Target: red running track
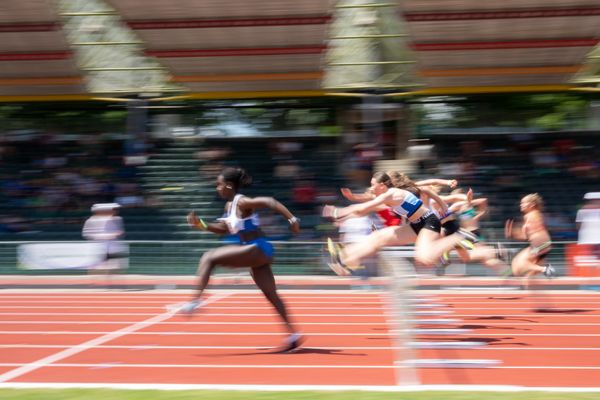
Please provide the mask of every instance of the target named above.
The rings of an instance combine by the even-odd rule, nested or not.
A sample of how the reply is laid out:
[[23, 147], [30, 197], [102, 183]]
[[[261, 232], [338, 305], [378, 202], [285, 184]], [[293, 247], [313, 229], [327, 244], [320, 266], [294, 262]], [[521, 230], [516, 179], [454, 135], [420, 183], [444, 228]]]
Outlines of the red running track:
[[[256, 292], [215, 292], [202, 312], [191, 318], [170, 314], [164, 307], [185, 300], [188, 295], [176, 293], [60, 292], [38, 293], [24, 292], [0, 293], [0, 383], [144, 384], [269, 385], [302, 385], [395, 386], [402, 377], [395, 365], [399, 355], [394, 329], [386, 317], [390, 311], [386, 295], [378, 293], [303, 292], [283, 293], [294, 320], [307, 338], [303, 348], [295, 354], [274, 354], [272, 349], [280, 345], [285, 336], [282, 325], [267, 302]], [[554, 293], [536, 294], [456, 293], [438, 292], [430, 295], [438, 306], [433, 308], [451, 312], [444, 316], [419, 318], [452, 318], [444, 325], [428, 326], [420, 325], [416, 328], [459, 328], [467, 331], [439, 336], [424, 332], [415, 332], [414, 341], [475, 342], [481, 346], [465, 349], [417, 349], [413, 355], [420, 359], [493, 359], [500, 363], [488, 368], [421, 368], [417, 370], [418, 381], [426, 385], [517, 385], [529, 387], [597, 387], [596, 378], [600, 372], [600, 295], [595, 293]]]

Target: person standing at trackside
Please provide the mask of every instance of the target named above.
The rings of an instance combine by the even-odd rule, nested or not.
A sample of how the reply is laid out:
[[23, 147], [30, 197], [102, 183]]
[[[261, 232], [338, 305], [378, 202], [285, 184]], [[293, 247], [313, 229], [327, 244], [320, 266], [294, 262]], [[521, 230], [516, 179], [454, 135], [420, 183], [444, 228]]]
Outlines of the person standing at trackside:
[[578, 244], [590, 246], [592, 255], [597, 259], [600, 259], [600, 192], [590, 192], [585, 194], [584, 199], [586, 202], [582, 208], [577, 212], [576, 221], [578, 228]]
[[594, 245], [596, 248], [600, 243], [600, 192], [591, 192], [585, 194], [584, 199], [586, 202], [582, 208], [577, 212], [576, 221], [578, 225], [578, 244]]
[[104, 261], [89, 271], [103, 271], [108, 276], [111, 272], [122, 268], [122, 261], [127, 255], [127, 251], [125, 246], [120, 240], [124, 235], [123, 219], [117, 215], [120, 205], [116, 203], [99, 203], [93, 205], [91, 209], [93, 215], [86, 220], [83, 227], [82, 235], [85, 239], [98, 242], [102, 244], [104, 248]]
[[224, 217], [213, 223], [206, 223], [196, 215], [193, 211], [188, 214], [187, 221], [194, 228], [219, 234], [225, 234], [229, 233], [237, 236], [240, 244], [225, 245], [204, 253], [200, 260], [197, 272], [198, 276], [198, 282], [194, 298], [183, 306], [181, 311], [190, 314], [202, 306], [201, 296], [208, 284], [211, 272], [218, 266], [233, 268], [250, 268], [251, 276], [256, 284], [276, 310], [283, 321], [289, 334], [280, 352], [292, 351], [299, 347], [302, 340], [301, 336], [295, 329], [291, 322], [285, 306], [277, 291], [276, 285], [271, 265], [273, 260], [274, 250], [272, 244], [266, 240], [260, 226], [258, 215], [255, 211], [262, 208], [268, 208], [282, 215], [288, 221], [290, 230], [297, 234], [300, 230], [299, 220], [281, 203], [272, 197], [248, 197], [239, 193], [240, 189], [250, 184], [252, 180], [243, 168], [227, 167], [218, 175], [216, 183], [216, 190], [220, 197], [226, 200]]

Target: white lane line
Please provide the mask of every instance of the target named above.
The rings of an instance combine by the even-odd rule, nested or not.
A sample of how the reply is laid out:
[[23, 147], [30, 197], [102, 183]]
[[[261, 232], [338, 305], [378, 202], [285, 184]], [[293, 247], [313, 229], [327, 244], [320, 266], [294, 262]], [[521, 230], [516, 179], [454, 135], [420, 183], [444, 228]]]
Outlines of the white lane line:
[[[509, 335], [518, 338], [524, 336], [533, 336], [531, 337], [538, 336], [543, 336], [560, 337], [564, 336], [573, 337], [599, 337], [600, 334], [587, 334], [567, 333], [545, 334], [524, 333], [520, 333], [514, 334], [504, 332], [506, 333], [468, 333], [467, 336], [505, 336]], [[426, 334], [424, 335], [417, 335], [420, 336], [427, 336]]]
[[[153, 313], [0, 313], [0, 315], [13, 316], [21, 315], [32, 316], [34, 315], [38, 316], [100, 316], [98, 315], [107, 316], [149, 316], [156, 315]], [[352, 314], [348, 313], [340, 314], [300, 314], [294, 313], [291, 317], [303, 317], [307, 316], [322, 317], [340, 317], [344, 318], [351, 317], [377, 317], [382, 318], [385, 316], [381, 313], [371, 314], [367, 313], [361, 314]], [[269, 313], [210, 313], [210, 317], [216, 316], [239, 317], [266, 317], [277, 316], [278, 314], [274, 312]]]
[[[531, 310], [532, 306], [524, 307], [503, 307], [499, 306], [497, 307], [453, 307], [456, 311], [465, 310]], [[586, 301], [585, 303], [580, 303], [578, 309], [583, 309], [587, 311], [600, 311], [600, 308], [590, 307]], [[553, 305], [549, 310], [556, 311], [565, 311], [567, 312], [574, 309], [574, 307], [557, 307]]]
[[[135, 345], [128, 346], [126, 345], [101, 345], [95, 347], [101, 349], [126, 349], [134, 351], [135, 350], [169, 350], [169, 351], [177, 349], [204, 350], [260, 350], [263, 346], [189, 346]], [[394, 346], [342, 346], [338, 347], [318, 346], [319, 350], [382, 350], [387, 351], [399, 348]], [[18, 344], [14, 344], [10, 345], [0, 345], [0, 349], [23, 348], [41, 348], [66, 348], [71, 346], [69, 345], [32, 345], [26, 344], [22, 345]], [[268, 348], [264, 346], [265, 350], [272, 350], [272, 348]]]
[[[115, 315], [126, 315], [129, 313], [122, 313], [121, 310], [125, 311], [129, 310], [136, 311], [140, 311], [139, 315], [143, 315], [143, 311], [150, 311], [162, 308], [158, 306], [104, 306], [34, 306], [9, 306], [12, 310], [27, 310], [21, 313], [0, 313], [0, 315], [60, 315], [59, 313], [29, 312], [31, 310], [41, 310], [45, 309], [58, 311], [64, 310], [66, 315], [72, 315], [77, 314], [68, 311], [80, 311], [84, 312], [89, 311], [90, 314], [99, 314], [94, 311], [116, 311]], [[371, 314], [378, 311], [383, 312], [388, 312], [393, 310], [387, 307], [298, 307], [291, 303], [290, 306], [295, 311], [299, 312], [322, 311], [330, 311], [335, 315], [341, 315], [344, 310], [357, 312], [355, 313], [342, 315], [362, 315], [357, 313]], [[458, 312], [467, 312], [473, 310], [485, 310], [484, 314], [503, 315], [510, 315], [507, 310], [530, 310], [530, 307], [516, 308], [459, 308], [443, 306], [417, 306], [412, 306], [412, 308], [418, 311], [425, 309], [431, 309]], [[264, 310], [266, 311], [274, 309], [270, 306], [244, 307], [229, 306], [231, 307], [210, 307], [211, 310], [225, 312], [228, 310], [235, 311], [240, 311], [244, 310], [253, 311], [253, 315]], [[569, 313], [573, 308], [561, 308], [553, 307], [547, 314], [551, 314]], [[595, 316], [600, 318], [600, 308], [594, 309], [587, 308], [584, 310], [592, 312], [587, 316]], [[542, 312], [533, 312], [528, 315], [547, 315]], [[211, 313], [211, 315], [220, 315], [217, 313]], [[580, 314], [576, 312], [573, 314]]]
[[[35, 325], [58, 325], [62, 324], [69, 325], [92, 325], [96, 324], [103, 325], [123, 325], [136, 323], [136, 321], [119, 321], [115, 322], [111, 321], [44, 321], [28, 320], [26, 321], [12, 320], [10, 321], [0, 321], [4, 326], [12, 324], [22, 325], [26, 325], [30, 324]], [[281, 321], [263, 322], [249, 322], [245, 321], [235, 322], [227, 321], [223, 322], [197, 321], [180, 321], [178, 322], [159, 322], [153, 325], [159, 326], [172, 325], [176, 326], [197, 325], [274, 325], [281, 326]], [[300, 322], [299, 325], [306, 326], [365, 326], [378, 327], [376, 323], [370, 322]], [[583, 323], [579, 325], [594, 325]], [[516, 324], [505, 324], [511, 326]], [[532, 324], [522, 324], [529, 326]], [[383, 322], [379, 325], [385, 325]]]
[[192, 390], [247, 391], [348, 391], [399, 392], [445, 391], [458, 392], [471, 392], [475, 391], [496, 392], [519, 392], [536, 391], [558, 393], [592, 393], [600, 392], [600, 387], [545, 387], [510, 385], [412, 385], [294, 385], [245, 385], [223, 384], [155, 384], [115, 383], [32, 383], [13, 382], [9, 383], [0, 383], [0, 388], [21, 389], [109, 389], [132, 390], [150, 390], [173, 391]]
[[[196, 335], [205, 336], [219, 335], [220, 336], [287, 336], [287, 332], [192, 332], [170, 331], [149, 331], [141, 332], [137, 331], [149, 325], [144, 321], [139, 324], [147, 324], [136, 329], [136, 331], [127, 332], [127, 334], [134, 335], [151, 335], [190, 336]], [[0, 335], [22, 334], [23, 335], [105, 335], [110, 335], [112, 332], [100, 331], [47, 331], [0, 331]], [[346, 333], [337, 333], [328, 332], [324, 333], [309, 333], [310, 337], [317, 336], [391, 336], [391, 333], [374, 333], [368, 332]], [[128, 329], [124, 327], [122, 330]]]
[[[50, 298], [33, 300], [29, 299], [0, 299], [0, 305], [6, 307], [14, 305], [31, 306], [41, 305], [58, 304], [62, 303], [67, 306], [75, 302], [86, 305], [121, 305], [125, 303], [139, 305], [150, 305], [155, 304], [159, 306], [166, 301], [185, 301], [190, 296], [159, 299], [134, 299], [130, 298], [116, 299], [89, 299], [78, 297], [60, 299]], [[482, 308], [493, 308], [509, 306], [527, 306], [537, 299], [529, 298], [516, 301], [503, 301], [484, 299], [475, 299], [471, 301], [456, 301], [448, 298], [424, 299], [415, 298], [411, 300], [420, 304], [449, 304], [461, 307], [471, 305], [486, 306]], [[283, 300], [301, 306], [320, 305], [327, 303], [340, 303], [344, 305], [355, 304], [363, 306], [385, 306], [386, 302], [350, 298], [321, 299], [315, 298], [304, 300], [282, 296]], [[550, 297], [547, 302], [557, 307], [570, 308], [576, 305], [596, 308], [600, 307], [600, 300], [583, 298], [570, 300], [563, 300]], [[264, 305], [268, 304], [265, 300], [257, 297], [249, 299], [234, 299], [223, 302], [222, 305]]]
[[[137, 302], [144, 303], [161, 302], [165, 300], [186, 300], [190, 295], [182, 294], [167, 296], [135, 295], [125, 296], [87, 296], [83, 295], [63, 296], [49, 294], [36, 296], [4, 296], [0, 294], [0, 304], [9, 303], [18, 301], [28, 303], [65, 302], [75, 300], [85, 302], [108, 303]], [[349, 302], [363, 304], [383, 304], [375, 294], [369, 297], [362, 296], [334, 294], [326, 296], [316, 294], [309, 296], [293, 296], [282, 294], [283, 300], [306, 304], [318, 304], [328, 301]], [[430, 302], [449, 302], [457, 304], [480, 304], [484, 303], [495, 304], [519, 304], [534, 301], [539, 296], [522, 297], [518, 299], [492, 299], [485, 296], [474, 298], [454, 298], [439, 294], [434, 297], [415, 296], [416, 300]], [[591, 299], [589, 295], [566, 297], [545, 294], [540, 296], [546, 297], [549, 301], [559, 304], [579, 304], [583, 301], [587, 304], [600, 305], [600, 293]], [[255, 296], [239, 296], [227, 300], [224, 304], [265, 303], [259, 294]]]
[[[111, 309], [122, 309], [126, 310], [131, 309], [137, 309], [152, 310], [164, 308], [164, 306], [104, 306], [99, 305], [83, 306], [33, 306], [8, 306], [12, 309], [52, 309], [59, 310], [66, 309], [64, 310], [77, 309], [100, 309], [104, 310]], [[299, 307], [294, 305], [292, 308], [302, 310], [321, 310], [325, 309], [330, 310], [369, 310], [376, 311], [386, 309], [383, 307], [326, 307], [322, 306], [318, 307]], [[245, 310], [243, 309], [252, 310], [272, 310], [273, 306], [237, 306], [233, 305], [228, 307], [214, 306], [209, 307], [212, 310]]]
[[[314, 365], [290, 364], [275, 364], [271, 365], [267, 364], [166, 364], [155, 363], [151, 364], [129, 364], [122, 363], [118, 364], [111, 364], [111, 367], [118, 368], [220, 368], [224, 369], [231, 368], [250, 368], [273, 369], [283, 368], [292, 369], [313, 369], [317, 368], [324, 369], [389, 369], [396, 367], [393, 365], [347, 365], [349, 364], [336, 365], [318, 364]], [[54, 363], [50, 364], [34, 362], [29, 364], [11, 363], [0, 363], [0, 367], [13, 366], [22, 366], [26, 367], [31, 366], [35, 369], [43, 367], [64, 367], [91, 368], [106, 367], [107, 363]]]
[[[58, 299], [62, 298], [69, 299], [124, 299], [131, 300], [136, 297], [163, 300], [188, 298], [190, 291], [182, 290], [178, 293], [166, 294], [125, 292], [118, 294], [101, 292], [87, 293], [75, 293], [71, 295], [48, 293], [41, 294], [37, 292], [24, 295], [13, 295], [4, 293], [0, 293], [0, 299], [32, 299], [41, 298]], [[382, 292], [353, 292], [349, 290], [340, 290], [336, 292], [335, 290], [305, 290], [300, 293], [294, 293], [284, 289], [280, 291], [283, 298], [290, 299], [304, 299], [308, 300], [323, 299], [344, 299], [355, 300], [364, 299], [377, 300], [380, 296]], [[227, 293], [233, 295], [232, 299], [259, 299], [263, 296], [261, 292], [257, 290], [228, 290], [211, 290], [210, 294]]]
[[[485, 323], [493, 321], [485, 318], [495, 317], [494, 318], [502, 317], [508, 320], [515, 318], [567, 318], [600, 319], [600, 314], [565, 314], [561, 313], [553, 314], [504, 314], [500, 313], [480, 314], [456, 314], [452, 311], [452, 318], [459, 317], [465, 318], [468, 323], [480, 322]], [[82, 313], [76, 312], [72, 313], [66, 312], [46, 313], [42, 312], [38, 313], [23, 312], [5, 313], [0, 312], [0, 316], [104, 316], [151, 316], [157, 314], [151, 313], [138, 312], [126, 313], [128, 312], [106, 313], [100, 312]], [[343, 318], [352, 317], [385, 318], [384, 313], [345, 314], [337, 314], [333, 313], [327, 314], [303, 314], [293, 313], [292, 317], [324, 317], [331, 318], [338, 317]], [[271, 317], [278, 315], [275, 313], [211, 313], [207, 317]], [[531, 324], [538, 324], [535, 320]], [[2, 319], [0, 317], [0, 324]]]
[[[41, 296], [47, 294], [61, 296], [81, 295], [92, 296], [172, 296], [184, 293], [192, 293], [191, 289], [180, 288], [172, 290], [159, 290], [155, 289], [131, 291], [119, 290], [108, 291], [103, 288], [19, 288], [7, 289], [3, 290], [0, 296]], [[358, 283], [358, 279], [351, 282], [347, 281], [344, 285], [332, 286], [336, 289], [315, 289], [311, 288], [299, 289], [282, 289], [284, 293], [301, 296], [312, 293], [318, 293], [324, 295], [353, 295], [366, 296], [375, 294], [386, 293], [382, 290], [370, 290], [347, 289], [346, 283]], [[495, 290], [490, 291], [485, 287], [469, 286], [473, 289], [480, 289], [480, 292], [472, 291], [462, 292], [466, 287], [455, 289], [446, 287], [438, 289], [420, 289], [417, 293], [425, 295], [440, 293], [450, 297], [469, 298], [480, 296], [499, 295]], [[543, 288], [538, 291], [550, 293], [565, 297], [572, 296], [598, 296], [597, 292], [579, 289], [551, 289]], [[257, 287], [229, 289], [222, 289], [215, 287], [206, 293], [229, 292], [250, 295], [261, 293]], [[171, 281], [161, 282], [151, 282], [156, 284], [164, 283], [169, 284], [173, 283], [190, 285], [195, 283], [192, 279], [187, 282], [175, 282]], [[526, 291], [517, 289], [501, 293], [528, 295]], [[589, 285], [588, 280], [593, 278], [586, 278], [586, 283], [582, 280], [574, 283], [563, 280], [562, 283], [583, 284]], [[492, 288], [508, 289], [515, 285], [499, 285]], [[387, 284], [388, 281], [384, 282], [379, 281], [372, 284]], [[283, 285], [292, 283], [276, 280]], [[437, 279], [433, 283], [441, 283]], [[597, 283], [600, 284], [600, 279], [596, 279]], [[36, 277], [26, 277], [29, 280]], [[4, 275], [2, 279], [9, 279]], [[251, 280], [246, 283], [253, 283]], [[215, 282], [220, 283], [217, 279]]]
[[[251, 350], [249, 349], [257, 350], [263, 346], [195, 346], [191, 345], [187, 346], [167, 345], [100, 345], [95, 347], [99, 349], [119, 349], [140, 350], [173, 350], [180, 349], [203, 350]], [[516, 350], [535, 351], [600, 351], [600, 348], [586, 348], [582, 347], [574, 348], [550, 347], [489, 347], [479, 346], [473, 349], [473, 350], [498, 351], [512, 351]], [[329, 346], [311, 346], [317, 347], [321, 350], [392, 350], [404, 348], [404, 346]], [[34, 345], [28, 344], [1, 344], [0, 349], [25, 348], [29, 348], [33, 349], [38, 348], [42, 349], [47, 348], [68, 348], [72, 345], [50, 345], [38, 344]], [[460, 348], [460, 350], [472, 350], [470, 348]], [[430, 342], [421, 342], [425, 344]]]
[[[45, 366], [49, 366], [58, 361], [87, 350], [122, 336], [135, 333], [139, 330], [149, 326], [157, 322], [160, 322], [173, 316], [173, 312], [168, 311], [148, 319], [115, 331], [107, 333], [102, 336], [89, 340], [83, 343], [64, 350], [31, 363], [22, 365], [15, 369], [0, 375], [0, 382], [5, 382]], [[215, 302], [222, 298], [227, 296], [227, 294], [220, 294], [209, 297], [204, 304]]]
[[[144, 335], [148, 336], [159, 335], [186, 336], [191, 336], [195, 335], [204, 336], [218, 335], [221, 336], [285, 336], [287, 333], [275, 332], [270, 333], [268, 332], [182, 332], [178, 331], [172, 332], [164, 331], [157, 331], [155, 332], [131, 332], [132, 335]], [[77, 335], [88, 334], [102, 334], [106, 332], [57, 331], [50, 331], [46, 332], [34, 331], [23, 331], [17, 332], [9, 331], [7, 332], [0, 332], [0, 334], [14, 334], [14, 333], [35, 335], [36, 334], [44, 335], [53, 334]], [[393, 332], [385, 333], [373, 333], [369, 332], [349, 333], [332, 333], [328, 332], [324, 333], [314, 332], [309, 334], [311, 337], [320, 336], [374, 336], [389, 337], [393, 336]], [[533, 337], [600, 337], [600, 333], [588, 334], [560, 333], [545, 333], [537, 334], [525, 333], [523, 334], [519, 333], [516, 337], [526, 336]], [[468, 336], [506, 336], [508, 333], [468, 333]], [[423, 337], [432, 336], [428, 333], [419, 334], [418, 331], [416, 336]]]
[[464, 317], [469, 318], [477, 317], [481, 319], [469, 321], [486, 321], [486, 318], [495, 317], [503, 317], [507, 319], [516, 318], [514, 317], [523, 318], [542, 318], [544, 319], [554, 317], [559, 318], [563, 317], [574, 318], [580, 317], [591, 318], [600, 318], [600, 314], [584, 314], [575, 312], [571, 314], [567, 314], [563, 312], [555, 313], [540, 313], [532, 311], [531, 313], [527, 314], [505, 314], [496, 312], [490, 313], [483, 313], [461, 314], [459, 310], [455, 310], [458, 314], [452, 314], [452, 317]]
[[[65, 296], [75, 296], [79, 295], [90, 296], [175, 296], [192, 293], [192, 289], [181, 288], [168, 290], [153, 289], [136, 291], [107, 291], [102, 288], [53, 288], [46, 289], [40, 288], [29, 288], [12, 289], [6, 288], [0, 293], [0, 297], [25, 296], [37, 297], [46, 295]], [[489, 290], [484, 287], [469, 287], [465, 286], [457, 289], [447, 287], [439, 289], [418, 289], [418, 295], [431, 295], [442, 294], [447, 297], [458, 298], [469, 298], [511, 294], [525, 296], [530, 294], [520, 289], [516, 289], [512, 286], [499, 285], [492, 288], [495, 290]], [[354, 281], [345, 283], [332, 289], [315, 289], [311, 288], [299, 289], [281, 289], [282, 293], [293, 296], [301, 296], [315, 294], [326, 296], [374, 296], [388, 292], [382, 288], [368, 291], [363, 289], [346, 289], [349, 283], [357, 283]], [[552, 294], [559, 297], [566, 297], [599, 296], [598, 292], [584, 289], [552, 289], [542, 288], [540, 292]], [[228, 292], [248, 296], [260, 296], [260, 290], [255, 287], [241, 288], [226, 289], [212, 288], [208, 293]], [[191, 280], [187, 282], [164, 282], [167, 284], [172, 283], [190, 285], [196, 283]], [[561, 282], [582, 285], [590, 285], [590, 283], [581, 281], [574, 283], [566, 281]], [[387, 282], [375, 282], [375, 284], [387, 285]], [[281, 284], [292, 284], [289, 282], [277, 281]], [[432, 283], [440, 284], [439, 280]], [[596, 281], [600, 284], [600, 278]], [[499, 294], [497, 290], [503, 290]], [[152, 282], [158, 284], [163, 282]], [[249, 284], [254, 282], [248, 281]]]
[[[511, 327], [518, 326], [600, 326], [600, 323], [591, 323], [579, 322], [575, 323], [563, 322], [548, 323], [536, 322], [502, 322], [474, 320], [453, 320], [446, 323], [441, 321], [435, 325], [455, 325], [462, 326], [475, 324], [501, 328], [505, 326]], [[80, 321], [58, 320], [49, 321], [29, 320], [0, 320], [3, 326], [12, 325], [93, 325], [124, 325], [137, 323], [139, 321]], [[276, 321], [261, 322], [243, 321], [179, 321], [175, 322], [170, 321], [166, 322], [159, 322], [153, 325], [160, 326], [165, 326], [170, 325], [174, 326], [201, 325], [273, 325], [280, 326], [282, 322]], [[304, 326], [368, 326], [377, 327], [386, 325], [385, 322], [378, 323], [370, 322], [318, 322], [302, 321], [297, 324]], [[430, 324], [430, 321], [426, 319], [422, 320], [417, 319], [409, 321], [413, 324], [418, 325]]]
[[[600, 314], [585, 314], [575, 313], [571, 314], [557, 313], [538, 313], [534, 312], [527, 314], [506, 314], [495, 312], [491, 313], [455, 314], [451, 309], [452, 317], [479, 318], [468, 320], [471, 322], [485, 322], [486, 318], [495, 317], [503, 317], [507, 319], [516, 318], [559, 318], [563, 317], [570, 318], [595, 318], [600, 320]], [[18, 312], [13, 313], [9, 312], [0, 312], [0, 316], [151, 316], [155, 313], [125, 313], [127, 312], [109, 313], [96, 312], [88, 313], [71, 313], [59, 312], [55, 313]], [[339, 317], [347, 319], [347, 317], [375, 317], [384, 318], [384, 313], [364, 313], [354, 314], [348, 313], [338, 314], [334, 313], [324, 314], [310, 314], [294, 313], [292, 317], [325, 317], [330, 318], [335, 317]], [[265, 317], [278, 316], [273, 312], [269, 313], [211, 313], [208, 317], [218, 316], [237, 317]], [[420, 311], [426, 315], [428, 311]], [[387, 311], [382, 308], [381, 311]], [[294, 308], [292, 304], [290, 308]]]
[[[210, 368], [231, 369], [229, 368], [254, 369], [324, 369], [391, 369], [396, 367], [393, 365], [332, 365], [320, 364], [312, 365], [290, 364], [275, 364], [271, 365], [265, 364], [126, 364], [122, 363], [120, 364], [109, 364], [113, 368]], [[41, 363], [31, 363], [27, 364], [13, 363], [0, 363], [0, 367], [13, 366], [33, 367], [35, 369], [43, 367], [62, 368], [66, 367], [87, 368], [104, 368], [109, 365], [105, 363], [55, 363], [51, 364]], [[600, 366], [517, 366], [493, 365], [485, 369], [529, 369], [552, 370], [556, 369], [569, 370], [600, 370]]]
[[523, 305], [527, 305], [538, 302], [541, 303], [550, 303], [558, 305], [563, 305], [570, 306], [574, 304], [595, 306], [596, 308], [600, 303], [600, 297], [597, 299], [582, 298], [576, 299], [560, 299], [548, 296], [540, 295], [529, 298], [525, 298], [520, 300], [508, 300], [504, 301], [494, 300], [490, 300], [485, 298], [477, 299], [473, 299], [473, 301], [458, 301], [442, 297], [437, 301], [459, 305], [467, 305], [474, 304], [482, 306], [484, 305], [491, 304], [495, 306], [510, 305], [514, 305], [518, 306]]
[[[188, 336], [211, 336], [215, 335], [224, 336], [284, 336], [288, 334], [281, 332], [192, 332], [170, 331], [149, 331], [141, 332], [136, 331], [148, 325], [144, 326], [137, 328], [135, 332], [128, 332], [132, 335], [150, 336], [157, 335]], [[506, 333], [477, 333], [469, 332], [467, 336], [504, 336], [511, 335], [517, 337], [561, 337], [565, 336], [570, 337], [600, 337], [600, 333], [580, 334], [582, 333], [520, 333], [516, 334]], [[0, 335], [12, 335], [16, 334], [23, 335], [110, 335], [112, 332], [100, 331], [47, 331], [0, 331]], [[312, 332], [309, 336], [375, 336], [390, 337], [394, 336], [394, 332], [388, 332], [384, 333], [375, 332], [337, 333], [333, 332]], [[415, 336], [422, 337], [435, 336], [431, 329], [423, 332], [417, 331], [413, 332]], [[464, 334], [461, 330], [457, 330], [459, 335]], [[145, 320], [139, 324], [147, 323]]]
[[[360, 325], [379, 324], [385, 323], [385, 316], [383, 312], [376, 314], [290, 314], [293, 318], [297, 319], [300, 324], [304, 323], [304, 318], [325, 318], [331, 321], [335, 321], [341, 319], [340, 324], [344, 323]], [[237, 325], [236, 319], [241, 319], [240, 324], [261, 324], [261, 322], [253, 322], [243, 321], [249, 318], [257, 319], [264, 318], [268, 324], [272, 318], [277, 317], [276, 313], [262, 313], [258, 314], [250, 313], [243, 314], [229, 313], [213, 313], [205, 315], [208, 323]], [[156, 315], [151, 313], [0, 313], [0, 316], [24, 316], [34, 317], [42, 319], [46, 316], [73, 317], [134, 317], [151, 316]], [[583, 326], [587, 325], [594, 326], [598, 324], [593, 321], [600, 321], [600, 315], [544, 315], [543, 320], [547, 317], [557, 317], [552, 319], [560, 321], [560, 317], [568, 317], [562, 320], [569, 320], [580, 317], [584, 320], [591, 320], [590, 323], [583, 322], [575, 323], [538, 323], [532, 320], [529, 324], [525, 323], [526, 326], [541, 325], [578, 325]], [[490, 321], [478, 314], [457, 314], [452, 313], [451, 317], [464, 320], [459, 324], [466, 325], [472, 324], [483, 325], [487, 325]], [[503, 315], [493, 314], [493, 317], [500, 317], [508, 321], [518, 318], [533, 318], [536, 316], [530, 315]], [[35, 323], [53, 323], [53, 320], [43, 321], [34, 320]], [[217, 317], [220, 318], [226, 317], [230, 321], [214, 321]], [[109, 323], [128, 323], [116, 320]], [[168, 323], [176, 326], [179, 322], [170, 322]], [[5, 321], [0, 317], [0, 325]], [[18, 320], [10, 319], [10, 321], [17, 323]], [[79, 323], [74, 321], [64, 321], [70, 323]], [[361, 322], [350, 322], [354, 319]], [[78, 321], [81, 323], [87, 323], [87, 321]], [[506, 326], [513, 326], [510, 322]], [[337, 324], [336, 321], [329, 324]], [[195, 324], [191, 320], [190, 324]], [[373, 321], [371, 323], [363, 321]]]
[[[85, 303], [91, 305], [96, 304], [102, 306], [108, 304], [122, 304], [127, 301], [130, 304], [155, 304], [158, 306], [162, 306], [166, 300], [185, 300], [180, 298], [174, 299], [152, 300], [137, 300], [132, 299], [114, 300], [90, 300], [78, 298], [73, 298], [71, 299], [60, 300], [50, 299], [28, 300], [12, 300], [8, 301], [0, 299], [0, 305], [8, 306], [8, 303], [14, 303], [15, 305], [30, 304], [34, 305], [39, 304], [46, 304], [61, 303], [68, 305], [72, 303], [72, 300], [77, 300], [78, 303]], [[265, 305], [269, 304], [267, 300], [255, 299], [257, 300], [243, 300], [237, 301], [225, 300], [219, 304], [230, 304], [234, 305], [243, 304], [247, 305], [250, 304]], [[384, 303], [380, 301], [371, 301], [349, 300], [348, 303], [364, 305], [383, 305]], [[315, 304], [319, 305], [323, 305], [323, 301], [296, 301], [292, 299], [291, 302], [296, 305], [300, 304], [307, 305]], [[472, 303], [476, 304], [481, 304], [481, 301]], [[284, 297], [284, 300], [289, 300]]]

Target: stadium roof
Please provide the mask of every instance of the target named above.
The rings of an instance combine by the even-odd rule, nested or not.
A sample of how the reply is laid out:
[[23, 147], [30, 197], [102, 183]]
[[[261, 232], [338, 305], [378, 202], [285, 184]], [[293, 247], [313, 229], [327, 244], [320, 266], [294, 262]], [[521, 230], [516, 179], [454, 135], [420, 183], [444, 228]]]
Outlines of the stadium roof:
[[[154, 59], [167, 70], [173, 82], [199, 98], [318, 95], [323, 92], [321, 84], [324, 73], [324, 56], [327, 49], [329, 27], [337, 1], [329, 0], [201, 0], [105, 0], [142, 43], [144, 55]], [[439, 94], [563, 90], [571, 86], [570, 81], [586, 62], [594, 62], [585, 58], [598, 43], [600, 32], [600, 5], [597, 0], [505, 0], [501, 2], [474, 0], [388, 0], [398, 6], [392, 9], [406, 21], [408, 38], [424, 88], [422, 93]], [[27, 96], [62, 95], [56, 98], [88, 98], [84, 74], [78, 66], [74, 51], [63, 28], [64, 19], [53, 0], [1, 0], [0, 5], [0, 94], [3, 100], [36, 98]]]

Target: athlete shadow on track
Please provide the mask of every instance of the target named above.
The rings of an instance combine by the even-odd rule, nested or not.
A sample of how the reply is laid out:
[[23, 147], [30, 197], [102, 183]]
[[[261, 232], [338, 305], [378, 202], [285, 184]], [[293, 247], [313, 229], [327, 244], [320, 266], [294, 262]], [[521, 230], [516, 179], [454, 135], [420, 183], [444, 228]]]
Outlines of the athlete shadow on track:
[[524, 298], [520, 297], [497, 297], [491, 296], [493, 297], [488, 297], [489, 300], [521, 300]]
[[279, 349], [275, 349], [268, 352], [261, 354], [324, 354], [329, 355], [352, 356], [367, 356], [367, 353], [350, 353], [343, 350], [332, 349], [328, 349], [310, 348], [301, 347], [291, 352], [283, 352]]
[[301, 347], [292, 351], [284, 351], [279, 348], [273, 348], [257, 349], [257, 351], [242, 352], [238, 353], [206, 354], [199, 354], [195, 356], [201, 357], [218, 358], [224, 357], [245, 356], [267, 355], [270, 354], [276, 355], [297, 354], [320, 354], [346, 356], [367, 356], [367, 353], [350, 353], [344, 350], [311, 348]]
[[[538, 322], [533, 320], [521, 318], [508, 317], [500, 316], [489, 316], [487, 317], [480, 317], [472, 318], [474, 320], [504, 320], [513, 321], [528, 322], [533, 323]], [[470, 318], [466, 318], [469, 319], [471, 319]]]
[[508, 330], [523, 331], [528, 331], [531, 329], [523, 328], [518, 328], [502, 326], [498, 326], [476, 325], [472, 325], [466, 324], [464, 325], [460, 325], [455, 328], [462, 329], [471, 329], [475, 330], [492, 329]]
[[474, 342], [491, 345], [491, 346], [498, 345], [512, 345], [525, 346], [529, 346], [529, 343], [519, 342], [508, 342], [505, 340], [513, 340], [513, 337], [493, 338], [469, 337], [462, 338], [450, 338], [446, 340], [450, 342], [452, 341], [455, 342]]
[[541, 308], [537, 308], [533, 310], [536, 313], [560, 314], [572, 314], [590, 312], [594, 311], [595, 310], [587, 309], [561, 309]]

